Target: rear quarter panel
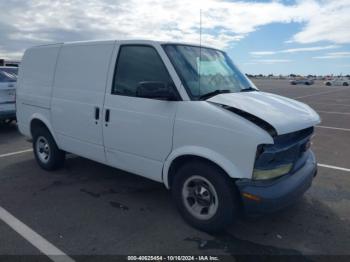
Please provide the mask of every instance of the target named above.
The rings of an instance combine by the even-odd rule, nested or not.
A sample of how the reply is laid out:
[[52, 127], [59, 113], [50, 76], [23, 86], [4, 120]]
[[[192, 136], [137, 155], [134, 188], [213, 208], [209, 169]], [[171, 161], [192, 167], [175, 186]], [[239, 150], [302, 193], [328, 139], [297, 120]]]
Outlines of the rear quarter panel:
[[21, 133], [29, 137], [31, 136], [30, 131], [30, 123], [33, 118], [38, 118], [49, 124], [51, 123], [50, 114], [52, 88], [56, 66], [56, 62], [60, 50], [61, 44], [56, 44], [54, 45], [41, 46], [28, 49], [24, 55], [20, 66], [16, 94], [16, 105], [18, 126]]

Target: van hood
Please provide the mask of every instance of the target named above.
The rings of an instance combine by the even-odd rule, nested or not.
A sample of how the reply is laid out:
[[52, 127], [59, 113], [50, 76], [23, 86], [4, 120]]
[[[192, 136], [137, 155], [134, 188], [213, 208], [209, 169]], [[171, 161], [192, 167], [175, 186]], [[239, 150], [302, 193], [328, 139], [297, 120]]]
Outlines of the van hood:
[[209, 99], [207, 101], [229, 107], [252, 115], [270, 124], [276, 131], [278, 135], [286, 134], [310, 127], [320, 123], [320, 116], [311, 108], [305, 104], [292, 99], [269, 93], [258, 91], [251, 92], [231, 93], [224, 94], [220, 94]]

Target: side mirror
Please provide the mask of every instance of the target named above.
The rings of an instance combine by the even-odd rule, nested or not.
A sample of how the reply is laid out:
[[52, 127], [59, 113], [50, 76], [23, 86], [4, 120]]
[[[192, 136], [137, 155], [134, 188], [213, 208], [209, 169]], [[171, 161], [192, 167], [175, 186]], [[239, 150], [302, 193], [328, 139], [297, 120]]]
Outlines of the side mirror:
[[167, 100], [172, 101], [177, 100], [177, 98], [174, 92], [173, 87], [168, 85], [164, 82], [150, 81], [143, 81], [145, 82], [140, 82], [138, 86], [136, 91], [136, 95], [139, 97], [146, 98], [163, 100]]

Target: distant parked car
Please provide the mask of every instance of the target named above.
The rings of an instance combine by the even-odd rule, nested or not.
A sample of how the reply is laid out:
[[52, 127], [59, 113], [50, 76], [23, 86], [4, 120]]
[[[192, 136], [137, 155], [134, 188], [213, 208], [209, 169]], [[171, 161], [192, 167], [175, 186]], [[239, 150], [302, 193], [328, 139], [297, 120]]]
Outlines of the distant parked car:
[[298, 84], [306, 85], [310, 85], [314, 84], [314, 80], [310, 79], [294, 79], [290, 81], [290, 84], [293, 85], [300, 85]]
[[335, 78], [337, 79], [329, 80], [328, 80], [324, 82], [326, 86], [349, 86], [349, 82], [350, 82], [348, 79], [340, 78]]
[[18, 71], [18, 67], [2, 66], [0, 66], [0, 71], [5, 72], [9, 74], [14, 75], [17, 79]]
[[16, 116], [15, 105], [15, 86], [17, 79], [15, 76], [9, 73], [0, 70], [0, 122], [5, 122], [7, 123], [12, 121], [15, 120]]

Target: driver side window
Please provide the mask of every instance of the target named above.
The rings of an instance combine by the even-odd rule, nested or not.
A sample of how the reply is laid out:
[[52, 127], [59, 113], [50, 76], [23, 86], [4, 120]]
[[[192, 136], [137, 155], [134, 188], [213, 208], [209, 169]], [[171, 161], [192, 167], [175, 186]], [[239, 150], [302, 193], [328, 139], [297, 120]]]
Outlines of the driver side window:
[[117, 60], [113, 83], [112, 94], [137, 97], [138, 95], [138, 89], [141, 83], [150, 82], [160, 82], [164, 83], [168, 86], [174, 84], [163, 62], [155, 49], [149, 46], [133, 45], [125, 45], [120, 47], [119, 54]]

